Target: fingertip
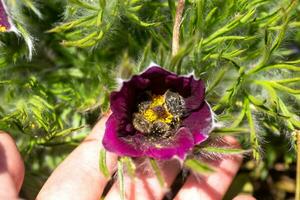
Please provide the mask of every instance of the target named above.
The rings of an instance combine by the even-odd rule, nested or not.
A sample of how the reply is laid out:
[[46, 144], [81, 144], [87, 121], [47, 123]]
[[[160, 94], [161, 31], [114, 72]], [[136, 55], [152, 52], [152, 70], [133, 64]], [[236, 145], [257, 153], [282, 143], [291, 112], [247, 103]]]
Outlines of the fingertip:
[[235, 137], [231, 136], [224, 136], [224, 140], [233, 148], [235, 147], [236, 148], [240, 148], [240, 143], [239, 142]]
[[241, 194], [237, 196], [232, 200], [255, 200], [257, 199], [252, 196], [247, 194]]
[[25, 169], [23, 161], [15, 143], [15, 142], [11, 136], [7, 133], [0, 131], [0, 171], [5, 172], [5, 171], [11, 176], [14, 183], [17, 191], [19, 191], [22, 185], [24, 177], [25, 171]]

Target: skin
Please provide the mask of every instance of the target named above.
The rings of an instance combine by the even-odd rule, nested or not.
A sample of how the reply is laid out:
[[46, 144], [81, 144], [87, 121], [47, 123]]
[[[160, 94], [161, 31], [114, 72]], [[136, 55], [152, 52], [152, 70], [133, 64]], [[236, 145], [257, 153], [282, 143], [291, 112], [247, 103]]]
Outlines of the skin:
[[[70, 199], [75, 200], [99, 200], [106, 184], [109, 180], [103, 176], [99, 170], [99, 151], [103, 148], [101, 142], [104, 132], [107, 116], [101, 119], [89, 135], [54, 171], [44, 185], [37, 196], [37, 200], [50, 200], [59, 199], [66, 200]], [[191, 199], [214, 200], [221, 199], [226, 192], [239, 168], [242, 160], [241, 156], [236, 156], [222, 160], [217, 163], [210, 163], [216, 167], [212, 174], [200, 176], [190, 175], [185, 183], [175, 198], [177, 200], [186, 199], [193, 200]], [[24, 165], [14, 141], [8, 134], [0, 132], [0, 199], [17, 199], [23, 181], [24, 173]], [[161, 199], [167, 191], [160, 186], [156, 178], [147, 170], [137, 171], [137, 176], [134, 182], [130, 177], [125, 177], [126, 199]], [[171, 185], [180, 169], [179, 161], [173, 160], [165, 162], [159, 164], [166, 182], [165, 183], [166, 188]], [[107, 164], [111, 174], [116, 170], [117, 158], [116, 154], [107, 153]], [[119, 188], [116, 182], [104, 199], [111, 200], [120, 199]], [[251, 200], [255, 198], [245, 195], [235, 197], [235, 200]], [[149, 169], [148, 163], [140, 162], [141, 169]], [[231, 138], [225, 139], [233, 145], [237, 145], [236, 141]]]

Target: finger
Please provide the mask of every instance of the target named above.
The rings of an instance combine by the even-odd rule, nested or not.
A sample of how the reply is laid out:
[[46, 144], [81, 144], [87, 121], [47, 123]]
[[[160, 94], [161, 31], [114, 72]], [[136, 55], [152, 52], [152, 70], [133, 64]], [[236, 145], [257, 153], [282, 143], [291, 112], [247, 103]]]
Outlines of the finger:
[[[80, 199], [87, 199], [91, 200], [100, 198], [104, 188], [108, 180], [99, 170], [99, 153], [102, 148], [102, 138], [104, 133], [107, 117], [103, 117], [93, 129], [91, 133], [57, 168], [46, 182], [38, 195], [37, 199], [58, 199], [73, 199], [71, 200]], [[109, 153], [107, 155], [107, 165], [111, 174], [115, 167], [117, 159], [116, 155]]]
[[253, 196], [245, 194], [241, 194], [237, 196], [232, 200], [254, 200], [257, 199], [253, 197]]
[[[143, 199], [148, 200], [152, 200], [162, 199], [166, 192], [168, 192], [168, 189], [171, 185], [179, 172], [181, 168], [180, 164], [178, 160], [173, 159], [168, 161], [158, 161], [160, 170], [164, 178], [165, 184], [162, 188], [151, 167], [149, 163], [144, 163], [143, 165], [137, 166], [138, 168], [137, 173], [134, 179], [126, 175], [125, 174], [124, 181], [126, 199], [132, 200], [136, 199], [143, 200]], [[107, 200], [114, 200], [121, 199], [119, 183], [117, 181], [113, 186], [105, 198]]]
[[0, 132], [0, 199], [12, 199], [17, 198], [19, 190], [20, 190], [24, 177], [24, 165], [15, 143], [13, 139], [7, 134], [3, 132]]
[[[209, 163], [215, 167], [216, 172], [201, 178], [196, 177], [195, 174], [191, 174], [177, 195], [175, 199], [178, 200], [188, 199], [191, 200], [195, 199], [208, 200], [217, 200], [222, 198], [226, 192], [238, 170], [242, 161], [242, 155], [235, 155], [226, 158], [222, 160], [222, 161], [218, 163], [215, 162]], [[231, 145], [239, 145], [231, 138], [226, 138], [227, 142], [231, 143]]]

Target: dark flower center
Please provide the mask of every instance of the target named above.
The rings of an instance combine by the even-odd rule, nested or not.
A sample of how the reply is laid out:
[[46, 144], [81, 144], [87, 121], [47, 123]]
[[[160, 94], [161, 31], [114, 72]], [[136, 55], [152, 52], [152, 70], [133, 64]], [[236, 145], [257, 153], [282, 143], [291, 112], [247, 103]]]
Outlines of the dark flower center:
[[137, 111], [133, 115], [133, 124], [134, 128], [149, 137], [167, 138], [175, 133], [178, 128], [179, 128], [181, 123], [181, 119], [185, 112], [185, 103], [183, 98], [177, 93], [168, 90], [162, 95], [154, 95], [156, 94], [151, 95], [150, 99], [145, 101], [140, 102], [137, 107]]

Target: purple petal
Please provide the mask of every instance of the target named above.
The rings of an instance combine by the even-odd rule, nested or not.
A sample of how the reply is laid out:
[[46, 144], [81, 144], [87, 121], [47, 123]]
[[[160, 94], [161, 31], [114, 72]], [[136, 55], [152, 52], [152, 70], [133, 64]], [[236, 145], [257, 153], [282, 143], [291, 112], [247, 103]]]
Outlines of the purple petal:
[[138, 76], [133, 76], [131, 80], [123, 83], [121, 90], [116, 92], [112, 92], [111, 97], [110, 95], [111, 108], [113, 112], [117, 112], [121, 109], [125, 107], [131, 109], [134, 107], [136, 102], [134, 101], [137, 94], [145, 89], [149, 84], [149, 80]]
[[168, 88], [168, 89], [172, 89], [172, 90], [177, 92], [183, 97], [187, 97], [191, 95], [191, 86], [190, 84], [193, 77], [185, 77], [174, 75], [168, 75], [165, 79], [165, 83]]
[[[157, 66], [153, 66], [141, 74], [141, 76], [150, 80], [150, 87], [149, 89], [153, 92], [157, 94], [161, 94], [163, 93], [168, 89], [174, 90], [184, 97], [187, 97], [194, 94], [195, 92], [199, 92], [197, 86], [199, 85], [198, 81], [195, 80], [193, 76], [188, 77], [180, 76], [177, 75], [162, 68]], [[203, 98], [204, 94], [200, 89], [201, 94], [199, 94], [196, 98], [200, 95], [201, 97], [202, 95], [201, 101], [202, 102], [197, 105], [198, 108], [202, 103]], [[204, 85], [203, 84], [203, 89], [205, 89]]]
[[8, 31], [9, 30], [11, 26], [9, 22], [9, 18], [5, 9], [5, 4], [4, 6], [3, 0], [0, 0], [0, 32]]
[[115, 114], [112, 114], [108, 119], [106, 123], [106, 127], [105, 132], [102, 143], [105, 148], [106, 149], [119, 155], [129, 156], [136, 157], [142, 156], [142, 151], [138, 150], [139, 146], [135, 144], [129, 143], [131, 142], [126, 141], [124, 137], [119, 137], [117, 132], [118, 126], [117, 121], [115, 117]]
[[151, 67], [147, 69], [145, 69], [147, 70], [140, 75], [144, 77], [144, 78], [151, 79], [160, 77], [162, 76], [175, 75], [177, 74], [168, 71], [158, 66], [153, 66]]
[[168, 141], [168, 144], [158, 144], [151, 146], [148, 147], [145, 152], [145, 155], [153, 158], [160, 159], [169, 159], [173, 157], [173, 156], [177, 156], [183, 159], [190, 149], [195, 145], [194, 141], [193, 136], [190, 131], [186, 128], [182, 128], [177, 131], [175, 138], [172, 139], [172, 141]]
[[118, 121], [118, 129], [128, 130], [129, 131], [133, 129], [128, 129], [128, 127], [132, 120], [131, 117], [136, 105], [136, 100], [137, 96], [140, 92], [145, 90], [145, 89], [149, 84], [149, 80], [138, 76], [134, 76], [130, 81], [126, 82], [124, 82], [122, 87], [120, 91], [116, 92], [112, 92], [110, 96], [111, 108], [112, 112], [114, 113], [116, 118]]
[[165, 78], [170, 75], [175, 75], [175, 74], [165, 70], [160, 67], [154, 66], [149, 68], [139, 76], [143, 76], [142, 77], [150, 80], [149, 88], [147, 88], [153, 92], [153, 93], [158, 94], [162, 94], [168, 89], [167, 86], [166, 84], [165, 86]]
[[213, 122], [213, 118], [212, 113], [208, 104], [205, 102], [200, 109], [191, 113], [187, 118], [183, 120], [183, 126], [189, 128], [191, 132], [192, 133], [196, 144], [198, 144], [207, 139], [208, 135], [210, 132], [212, 128]]
[[187, 97], [185, 100], [187, 110], [190, 111], [197, 109], [201, 106], [204, 100], [205, 94], [205, 89], [204, 82], [201, 80], [196, 80], [193, 78], [192, 77], [190, 84], [190, 89], [191, 93], [189, 94], [192, 96]]

